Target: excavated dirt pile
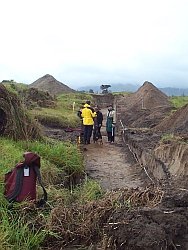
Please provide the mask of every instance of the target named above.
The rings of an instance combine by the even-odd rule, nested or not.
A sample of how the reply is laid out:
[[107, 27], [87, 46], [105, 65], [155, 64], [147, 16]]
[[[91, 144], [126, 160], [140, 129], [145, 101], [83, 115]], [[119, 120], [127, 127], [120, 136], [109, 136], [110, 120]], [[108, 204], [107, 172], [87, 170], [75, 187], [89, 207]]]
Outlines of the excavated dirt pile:
[[149, 82], [145, 82], [135, 93], [128, 95], [124, 96], [117, 100], [118, 120], [121, 120], [125, 126], [130, 127], [150, 128], [155, 126], [161, 122], [164, 118], [164, 117], [168, 115], [173, 108], [167, 96], [153, 85], [153, 84]]
[[170, 133], [183, 134], [181, 135], [188, 133], [188, 104], [185, 105], [176, 111], [171, 114], [171, 115], [167, 117], [159, 124], [154, 129], [155, 132], [160, 131], [164, 133]]
[[6, 136], [12, 138], [16, 140], [21, 139], [36, 139], [41, 138], [40, 131], [38, 126], [36, 122], [29, 117], [23, 107], [19, 98], [14, 94], [10, 92], [1, 84], [0, 85], [0, 135], [2, 136]]

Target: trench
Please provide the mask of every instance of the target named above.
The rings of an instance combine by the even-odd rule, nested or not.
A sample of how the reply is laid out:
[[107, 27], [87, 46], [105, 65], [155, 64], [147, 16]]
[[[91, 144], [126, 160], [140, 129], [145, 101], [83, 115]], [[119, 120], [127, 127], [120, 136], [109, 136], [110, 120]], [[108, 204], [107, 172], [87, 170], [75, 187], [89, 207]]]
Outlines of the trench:
[[128, 146], [124, 143], [122, 135], [116, 132], [115, 139], [115, 143], [112, 144], [107, 142], [106, 129], [105, 125], [106, 121], [106, 110], [104, 107], [101, 111], [104, 117], [102, 129], [101, 129], [103, 140], [103, 144], [97, 143], [92, 143], [84, 146], [84, 157], [86, 172], [89, 178], [96, 180], [101, 186], [105, 190], [113, 190], [125, 188], [134, 188], [141, 187], [145, 184], [142, 176], [143, 169], [138, 164]]

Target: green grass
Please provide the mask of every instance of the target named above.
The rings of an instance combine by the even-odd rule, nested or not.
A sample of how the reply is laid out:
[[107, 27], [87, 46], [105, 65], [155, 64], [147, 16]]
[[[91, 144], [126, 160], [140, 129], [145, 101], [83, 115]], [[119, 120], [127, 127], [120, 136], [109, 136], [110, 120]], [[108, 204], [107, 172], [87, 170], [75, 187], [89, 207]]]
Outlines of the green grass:
[[175, 97], [171, 97], [170, 100], [176, 109], [180, 108], [186, 104], [188, 103], [188, 96], [173, 96]]
[[[44, 229], [36, 229], [35, 223], [32, 225], [32, 209], [30, 212], [29, 219], [24, 217], [22, 208], [17, 205], [17, 209], [9, 210], [8, 203], [4, 197], [4, 174], [14, 167], [18, 162], [23, 161], [23, 153], [26, 151], [30, 151], [38, 153], [41, 157], [41, 168], [42, 178], [47, 190], [49, 198], [49, 203], [56, 204], [56, 198], [59, 197], [68, 203], [73, 202], [76, 196], [71, 193], [70, 190], [63, 188], [56, 189], [55, 185], [62, 182], [62, 174], [66, 171], [72, 173], [84, 171], [82, 155], [76, 146], [69, 143], [47, 142], [27, 142], [23, 141], [17, 142], [5, 138], [1, 138], [0, 143], [0, 166], [1, 170], [0, 179], [0, 249], [26, 250], [27, 249], [39, 249], [40, 244], [42, 243], [45, 237], [49, 232], [45, 228], [45, 223], [44, 225]], [[44, 216], [42, 211], [40, 216]], [[50, 216], [49, 211], [46, 216]]]
[[18, 92], [24, 90], [28, 88], [28, 85], [27, 85], [23, 83], [19, 83], [12, 81], [12, 82], [10, 81], [6, 81], [8, 82], [3, 82], [3, 84], [7, 89], [9, 91], [18, 95]]
[[18, 143], [23, 150], [26, 151], [30, 151], [38, 153], [42, 158], [57, 166], [60, 169], [65, 170], [72, 173], [75, 172], [81, 172], [84, 170], [83, 163], [82, 155], [79, 150], [78, 151], [77, 145], [66, 142], [59, 142], [51, 140], [52, 141], [41, 142], [37, 141], [31, 142], [26, 142], [22, 141]]
[[69, 127], [78, 127], [80, 124], [80, 120], [77, 116], [77, 112], [80, 108], [83, 102], [87, 100], [91, 100], [92, 102], [92, 95], [87, 94], [77, 92], [79, 93], [68, 93], [62, 94], [57, 97], [56, 107], [54, 108], [46, 108], [34, 109], [30, 111], [31, 114], [42, 123], [44, 124], [48, 124], [54, 127], [62, 127], [60, 128]]
[[183, 138], [183, 137], [177, 135], [171, 134], [164, 134], [161, 138], [161, 139], [160, 141], [164, 143], [175, 142], [177, 142], [183, 144], [187, 144], [187, 143]]
[[20, 217], [18, 212], [13, 211], [6, 209], [1, 209], [0, 216], [1, 216], [0, 233], [0, 248], [3, 249], [20, 250], [24, 250], [39, 249], [40, 244], [44, 241], [45, 237], [48, 233], [47, 230], [36, 230], [29, 222], [25, 222], [24, 217]]
[[86, 203], [90, 201], [100, 199], [103, 195], [104, 193], [99, 183], [93, 180], [88, 180], [83, 183], [83, 184], [79, 186], [74, 190], [73, 194], [77, 199], [81, 203]]

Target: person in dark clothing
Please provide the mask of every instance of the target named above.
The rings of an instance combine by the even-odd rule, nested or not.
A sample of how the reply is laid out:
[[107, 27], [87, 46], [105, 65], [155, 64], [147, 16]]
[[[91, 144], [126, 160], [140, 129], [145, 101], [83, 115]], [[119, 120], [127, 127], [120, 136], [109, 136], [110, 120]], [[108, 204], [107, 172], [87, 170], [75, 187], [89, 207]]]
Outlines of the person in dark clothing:
[[94, 109], [94, 110], [96, 113], [96, 117], [94, 119], [94, 125], [93, 136], [93, 140], [95, 143], [98, 139], [102, 139], [102, 136], [100, 131], [102, 126], [103, 119], [103, 115], [101, 111], [99, 109], [97, 105]]

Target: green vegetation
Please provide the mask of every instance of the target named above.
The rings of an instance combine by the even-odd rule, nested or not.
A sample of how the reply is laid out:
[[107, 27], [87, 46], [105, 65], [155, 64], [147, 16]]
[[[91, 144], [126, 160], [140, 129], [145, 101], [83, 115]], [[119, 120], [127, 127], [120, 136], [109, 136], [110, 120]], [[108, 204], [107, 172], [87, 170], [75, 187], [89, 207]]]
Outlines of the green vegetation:
[[47, 233], [47, 230], [39, 230], [37, 231], [33, 226], [32, 228], [29, 222], [25, 222], [24, 217], [25, 216], [19, 216], [19, 212], [13, 211], [11, 211], [6, 208], [2, 208], [0, 214], [1, 218], [0, 231], [0, 249], [24, 250], [29, 249], [39, 249], [40, 244], [42, 243]]
[[160, 141], [164, 143], [177, 142], [182, 143], [180, 144], [184, 144], [186, 143], [187, 145], [187, 138], [184, 138], [180, 136], [172, 134], [164, 134], [161, 138], [161, 140]]
[[96, 181], [90, 180], [89, 181], [85, 181], [82, 185], [78, 186], [74, 191], [74, 196], [78, 199], [80, 203], [84, 203], [83, 204], [93, 200], [97, 200], [97, 199], [101, 198], [104, 193], [100, 185]]
[[[0, 145], [0, 169], [1, 167], [0, 181], [0, 249], [5, 249], [12, 250], [39, 249], [48, 237], [57, 237], [56, 232], [49, 227], [49, 222], [51, 219], [53, 209], [60, 205], [68, 212], [70, 207], [81, 206], [99, 198], [103, 197], [103, 192], [99, 184], [92, 180], [84, 180], [85, 174], [83, 160], [83, 156], [77, 145], [69, 142], [61, 142], [45, 138], [41, 138], [41, 142], [37, 140], [33, 141], [28, 140], [22, 141], [15, 141], [1, 136]], [[4, 175], [10, 170], [19, 162], [23, 160], [23, 153], [27, 151], [31, 151], [41, 155], [41, 170], [42, 178], [48, 194], [48, 204], [43, 208], [38, 209], [31, 203], [26, 202], [10, 205], [4, 197]], [[51, 123], [64, 127], [76, 127], [80, 121], [76, 114], [85, 100], [92, 100], [92, 96], [84, 93], [72, 93], [61, 95], [57, 98], [55, 108], [35, 108], [29, 111], [30, 115], [34, 116], [40, 120], [44, 119]], [[18, 87], [12, 82], [6, 84], [7, 89], [14, 93], [18, 94]], [[37, 190], [38, 201], [42, 195], [42, 188], [38, 185]], [[74, 111], [73, 109], [74, 102]]]
[[174, 140], [174, 134], [164, 134], [161, 138], [160, 142], [161, 141], [162, 142], [171, 141], [169, 140]]
[[[72, 203], [82, 204], [102, 197], [103, 193], [99, 184], [94, 181], [86, 180], [77, 187], [70, 189], [64, 187], [63, 182], [66, 176], [75, 174], [78, 175], [84, 173], [83, 158], [77, 146], [70, 143], [64, 143], [51, 140], [47, 140], [43, 142], [35, 141], [20, 141], [16, 142], [6, 138], [1, 138], [0, 143], [0, 152], [1, 156], [0, 161], [1, 172], [0, 179], [0, 230], [0, 249], [23, 250], [28, 249], [39, 249], [47, 236], [52, 235], [56, 238], [56, 235], [48, 229], [48, 221], [51, 215], [51, 209], [62, 203], [65, 207], [74, 204]], [[19, 162], [23, 160], [23, 153], [26, 151], [30, 151], [38, 153], [41, 157], [41, 169], [42, 177], [48, 193], [48, 201], [49, 207], [43, 210], [44, 209], [37, 210], [29, 204], [27, 202], [16, 204], [10, 209], [8, 203], [4, 197], [4, 174], [14, 167]], [[40, 197], [42, 192], [41, 188], [38, 186], [38, 196]]]
[[80, 120], [77, 116], [77, 112], [80, 108], [83, 102], [87, 100], [91, 100], [92, 102], [92, 95], [91, 95], [84, 93], [65, 93], [57, 97], [57, 100], [56, 107], [52, 108], [39, 108], [31, 110], [30, 113], [43, 124], [48, 124], [55, 127], [63, 127], [61, 128], [68, 127], [77, 127], [80, 121]]
[[18, 95], [18, 92], [24, 90], [28, 88], [28, 87], [27, 85], [23, 83], [19, 83], [15, 82], [12, 80], [8, 81], [4, 81], [3, 84], [7, 89], [9, 91]]
[[113, 92], [112, 94], [116, 96], [122, 96], [131, 95], [133, 93], [131, 92], [127, 92], [121, 91], [123, 92]]
[[174, 107], [178, 109], [179, 108], [180, 108], [186, 104], [188, 103], [188, 96], [173, 96], [175, 97], [171, 97], [170, 100], [174, 106]]

